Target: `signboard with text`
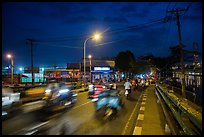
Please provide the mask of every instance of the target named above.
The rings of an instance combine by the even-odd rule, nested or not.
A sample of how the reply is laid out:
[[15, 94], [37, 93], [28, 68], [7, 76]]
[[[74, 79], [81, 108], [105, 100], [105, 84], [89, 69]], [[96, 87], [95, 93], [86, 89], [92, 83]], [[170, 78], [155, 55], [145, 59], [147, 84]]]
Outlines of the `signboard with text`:
[[[30, 67], [25, 67], [24, 69], [24, 73], [32, 73], [32, 68]], [[33, 69], [33, 73], [39, 73], [39, 67], [34, 67]]]

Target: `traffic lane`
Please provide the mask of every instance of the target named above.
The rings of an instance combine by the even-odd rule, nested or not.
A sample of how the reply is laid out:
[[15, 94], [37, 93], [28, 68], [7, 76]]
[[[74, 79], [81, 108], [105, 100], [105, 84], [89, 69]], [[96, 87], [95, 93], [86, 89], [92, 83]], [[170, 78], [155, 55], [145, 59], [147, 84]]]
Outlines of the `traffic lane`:
[[[93, 103], [89, 100], [87, 100], [87, 93], [83, 93], [78, 96], [80, 99], [78, 99], [78, 104], [72, 108], [68, 109], [67, 113], [59, 114], [52, 115], [49, 117], [51, 117], [49, 121], [51, 121], [50, 124], [55, 128], [51, 134], [58, 134], [59, 132], [60, 127], [62, 127], [62, 125], [67, 125], [70, 132], [66, 134], [122, 134], [118, 131], [122, 131], [124, 130], [124, 126], [126, 127], [130, 127], [127, 123], [127, 121], [130, 121], [128, 116], [132, 115], [131, 110], [132, 112], [132, 106], [131, 106], [134, 101], [126, 100], [125, 102], [128, 107], [122, 110], [121, 109], [122, 118], [120, 114], [115, 120], [115, 124], [114, 121], [108, 122], [108, 124], [107, 125], [105, 121], [98, 120], [95, 116], [95, 110], [94, 103]], [[39, 120], [35, 118], [38, 117], [43, 114], [32, 113], [32, 117], [31, 115], [30, 118], [26, 118], [33, 123], [36, 121], [40, 121]], [[22, 121], [24, 117], [23, 115], [20, 122], [15, 122], [15, 124], [18, 123], [22, 123]], [[116, 127], [117, 129], [116, 130], [112, 130], [113, 128], [111, 127]], [[122, 122], [123, 124], [118, 125], [118, 121], [120, 123]], [[23, 126], [21, 124], [18, 129]], [[82, 101], [81, 104], [79, 100], [83, 100]], [[25, 117], [25, 121], [23, 122], [27, 122]], [[58, 130], [56, 129], [58, 126]], [[92, 129], [91, 131], [88, 129]]]
[[[2, 130], [3, 134], [14, 134], [25, 128], [29, 126], [31, 126], [42, 120], [47, 119], [51, 119], [57, 115], [60, 116], [60, 115], [58, 114], [63, 113], [59, 111], [61, 113], [56, 114], [55, 113], [49, 114], [44, 113], [44, 112], [42, 109], [42, 107], [43, 101], [34, 101], [36, 102], [27, 103], [21, 106], [22, 111], [21, 112], [6, 120], [2, 121]], [[87, 103], [87, 92], [81, 92], [83, 93], [79, 93], [77, 97], [77, 101], [75, 105], [74, 103], [74, 106], [67, 109], [67, 110], [71, 110], [74, 107], [80, 107], [82, 104], [82, 106]]]
[[[55, 127], [51, 128], [49, 132], [49, 134], [55, 135], [56, 134], [60, 132], [60, 128], [61, 130], [64, 124], [66, 128], [66, 134], [79, 135], [102, 135], [107, 134], [116, 135], [127, 134], [131, 134], [131, 130], [135, 129], [134, 128], [134, 124], [136, 112], [135, 111], [138, 106], [139, 105], [136, 105], [141, 94], [134, 94], [133, 92], [133, 99], [131, 100], [126, 100], [122, 94], [123, 101], [125, 101], [125, 108], [120, 111], [119, 112], [116, 118], [111, 121], [104, 120], [96, 117], [96, 113], [95, 106], [93, 102], [89, 101], [85, 103], [80, 106], [73, 107], [73, 109], [64, 114], [57, 120], [53, 121], [54, 124], [55, 122]], [[87, 97], [83, 93], [84, 98]]]
[[14, 132], [16, 132], [23, 129], [24, 128], [32, 123], [36, 122], [37, 120], [37, 118], [34, 113], [22, 113], [18, 115], [8, 119], [4, 121], [2, 121], [2, 134], [5, 135], [12, 135], [17, 134]]

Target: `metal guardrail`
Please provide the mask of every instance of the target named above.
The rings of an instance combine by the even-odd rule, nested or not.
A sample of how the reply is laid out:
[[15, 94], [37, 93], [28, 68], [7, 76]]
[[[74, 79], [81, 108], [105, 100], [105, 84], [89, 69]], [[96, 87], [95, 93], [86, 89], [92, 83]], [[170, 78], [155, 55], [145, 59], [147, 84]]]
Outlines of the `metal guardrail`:
[[[174, 104], [175, 105], [181, 110], [182, 110], [182, 112], [186, 113], [191, 120], [199, 129], [200, 130], [202, 130], [202, 113], [200, 113], [195, 109], [188, 105], [188, 103], [187, 99], [181, 98], [179, 98], [172, 93], [164, 92], [171, 100]], [[163, 91], [165, 90], [163, 87]], [[160, 87], [162, 90], [161, 86]], [[168, 90], [167, 88], [166, 90]]]
[[[190, 91], [186, 90], [185, 89], [186, 99], [190, 100], [190, 101], [195, 103], [196, 105], [201, 106], [202, 106], [202, 101], [199, 100], [195, 92]], [[177, 87], [173, 86], [163, 83], [163, 85], [169, 89], [173, 90], [174, 92], [182, 96], [182, 89]]]
[[175, 127], [172, 119], [169, 113], [168, 114], [168, 109], [166, 108], [164, 100], [162, 99], [157, 90], [155, 90], [155, 93], [157, 97], [162, 109], [166, 119], [167, 123], [168, 127], [169, 125], [170, 133], [173, 135], [178, 135], [179, 133], [177, 129], [176, 130], [176, 125]]
[[[185, 134], [190, 135], [201, 134], [202, 130], [202, 113], [200, 116], [198, 113], [195, 109], [191, 108], [190, 110], [190, 106], [185, 105], [186, 102], [182, 102], [182, 100], [178, 98], [170, 96], [168, 92], [169, 90], [162, 87], [158, 85], [156, 86], [156, 90], [162, 98], [166, 104], [170, 109], [173, 114], [173, 115], [179, 124], [182, 128]], [[190, 127], [187, 126], [183, 120], [183, 117], [184, 115], [195, 125], [198, 130], [195, 131], [195, 130]], [[182, 115], [181, 113], [182, 111]]]

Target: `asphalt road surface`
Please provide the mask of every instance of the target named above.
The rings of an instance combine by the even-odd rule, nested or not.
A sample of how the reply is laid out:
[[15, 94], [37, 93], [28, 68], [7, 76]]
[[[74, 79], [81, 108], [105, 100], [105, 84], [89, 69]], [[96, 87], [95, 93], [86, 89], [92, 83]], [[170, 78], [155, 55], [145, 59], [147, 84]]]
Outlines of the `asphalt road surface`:
[[23, 111], [15, 116], [9, 119], [2, 122], [2, 135], [17, 134], [25, 134], [25, 132], [39, 124], [45, 124], [47, 128], [45, 134], [52, 135], [58, 135], [62, 134], [69, 135], [132, 135], [135, 125], [137, 114], [141, 100], [140, 96], [142, 95], [143, 91], [136, 93], [132, 91], [132, 99], [127, 100], [124, 95], [124, 88], [122, 83], [118, 85], [118, 89], [121, 90], [122, 98], [125, 103], [124, 108], [119, 111], [117, 115], [114, 119], [110, 121], [106, 119], [100, 118], [96, 116], [96, 111], [95, 107], [94, 102], [87, 98], [88, 96], [87, 92], [79, 93], [77, 97], [77, 101], [75, 105], [65, 110], [54, 113], [46, 113], [40, 109], [41, 103], [34, 103], [31, 105], [23, 106]]

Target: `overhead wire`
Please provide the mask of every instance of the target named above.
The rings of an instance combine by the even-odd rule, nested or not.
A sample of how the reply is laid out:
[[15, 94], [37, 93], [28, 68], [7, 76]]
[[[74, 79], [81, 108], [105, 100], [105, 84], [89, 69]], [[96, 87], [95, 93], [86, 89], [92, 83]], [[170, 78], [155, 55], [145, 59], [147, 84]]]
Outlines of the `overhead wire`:
[[[167, 33], [166, 37], [168, 37], [168, 33], [169, 34], [167, 30], [168, 30], [169, 27], [167, 28], [166, 29], [167, 23], [164, 23], [164, 25], [163, 29], [164, 27], [163, 34], [161, 35], [165, 36], [166, 32]], [[163, 47], [167, 44], [165, 42], [167, 41], [165, 41], [167, 38], [165, 39], [164, 37], [163, 39], [162, 43]], [[166, 8], [166, 11], [170, 8], [169, 7], [171, 3], [172, 2], [169, 2]], [[165, 13], [165, 17], [167, 17], [167, 12], [166, 12]]]
[[190, 8], [193, 2], [190, 2], [187, 7], [187, 11], [186, 9], [184, 13], [183, 12], [181, 23], [180, 22], [181, 29], [181, 31], [184, 23], [184, 19], [186, 12], [188, 15], [189, 12], [188, 11]]
[[[126, 27], [124, 28], [115, 29], [110, 31], [107, 31], [111, 28], [110, 27], [104, 30], [101, 34], [106, 33], [106, 34], [109, 33], [107, 34], [111, 33], [115, 33], [125, 31], [129, 31], [135, 29], [139, 29], [144, 28], [144, 26], [152, 25], [157, 23], [157, 24], [161, 23], [161, 24], [166, 22], [167, 18], [166, 20], [166, 17], [162, 17], [164, 18], [155, 19], [150, 22], [143, 23], [138, 25]], [[36, 40], [35, 43], [40, 44], [45, 43], [43, 44], [44, 46], [46, 42], [47, 43], [52, 42], [52, 43], [57, 42], [56, 40], [44, 41], [40, 40]], [[68, 46], [64, 46], [67, 44], [58, 44], [58, 47], [74, 48], [84, 48], [82, 47]], [[77, 36], [71, 36], [68, 38], [67, 36], [66, 40], [71, 39], [79, 39], [83, 37], [86, 37], [85, 35], [83, 36], [82, 35], [77, 38]], [[113, 42], [109, 42], [96, 45], [97, 46], [108, 44], [116, 42], [115, 41]], [[50, 45], [53, 46], [55, 45]]]

